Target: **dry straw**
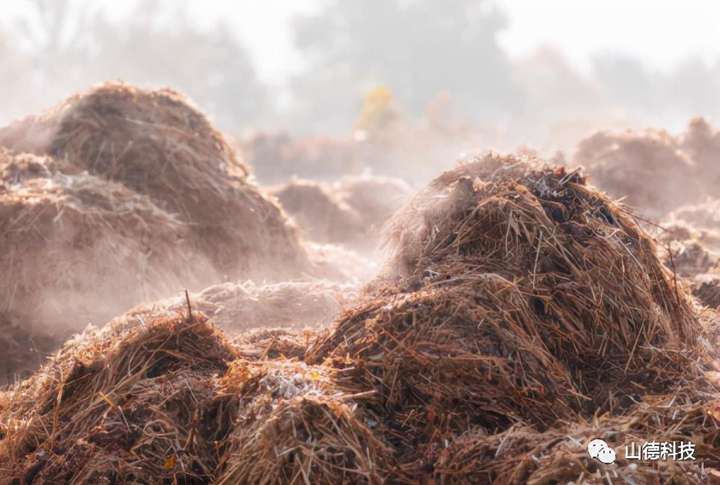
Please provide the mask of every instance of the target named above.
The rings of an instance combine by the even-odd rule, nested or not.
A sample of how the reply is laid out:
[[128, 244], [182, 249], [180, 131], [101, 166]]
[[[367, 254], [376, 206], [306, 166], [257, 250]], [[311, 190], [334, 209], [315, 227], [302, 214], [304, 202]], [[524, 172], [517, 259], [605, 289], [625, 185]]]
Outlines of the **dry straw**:
[[[30, 379], [4, 394], [1, 408], [0, 472], [19, 481], [182, 483], [620, 483], [706, 483], [720, 467], [720, 404], [711, 353], [719, 334], [713, 313], [699, 313], [685, 289], [657, 257], [655, 244], [625, 209], [585, 183], [583, 175], [531, 161], [490, 155], [441, 175], [394, 217], [389, 227], [391, 256], [381, 277], [368, 286], [357, 304], [317, 337], [278, 332], [240, 337], [233, 346], [187, 301], [182, 315], [136, 313], [66, 345], [58, 355]], [[632, 441], [694, 441], [699, 461], [635, 463], [621, 456], [615, 465], [604, 465], [589, 458], [584, 449], [590, 438], [602, 438], [618, 449]]]
[[294, 232], [287, 224], [281, 209], [261, 194], [248, 178], [248, 170], [224, 138], [186, 98], [171, 90], [148, 91], [117, 83], [107, 83], [70, 98], [41, 116], [28, 117], [0, 130], [0, 144], [15, 150], [49, 155], [93, 175], [117, 182], [136, 192], [146, 195], [160, 208], [177, 216], [190, 227], [194, 245], [212, 262], [217, 274], [246, 277], [251, 274], [267, 276], [307, 269], [307, 260]]

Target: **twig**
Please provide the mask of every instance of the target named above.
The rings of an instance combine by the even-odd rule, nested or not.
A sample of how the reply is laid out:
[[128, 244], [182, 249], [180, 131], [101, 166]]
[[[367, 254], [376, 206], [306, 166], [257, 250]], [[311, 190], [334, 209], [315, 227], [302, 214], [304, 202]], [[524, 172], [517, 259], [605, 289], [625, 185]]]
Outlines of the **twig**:
[[185, 289], [186, 302], [188, 311], [188, 313], [186, 321], [190, 323], [190, 322], [194, 322], [194, 317], [193, 317], [191, 305], [188, 291], [189, 290]]

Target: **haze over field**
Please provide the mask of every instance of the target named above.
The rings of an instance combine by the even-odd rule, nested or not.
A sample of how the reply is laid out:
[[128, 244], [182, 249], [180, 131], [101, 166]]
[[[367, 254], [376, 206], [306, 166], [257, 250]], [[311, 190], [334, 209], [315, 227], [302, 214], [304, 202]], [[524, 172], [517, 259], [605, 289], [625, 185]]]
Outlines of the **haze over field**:
[[285, 130], [292, 134], [349, 135], [356, 123], [365, 96], [379, 85], [393, 94], [393, 107], [406, 123], [431, 123], [439, 117], [463, 135], [447, 140], [450, 153], [490, 146], [507, 149], [527, 144], [550, 153], [557, 148], [567, 148], [596, 128], [657, 126], [679, 131], [691, 116], [720, 117], [720, 35], [712, 23], [719, 13], [713, 2], [577, 2], [557, 0], [546, 2], [401, 0], [265, 2], [174, 2], [159, 0], [123, 3], [79, 0], [28, 0], [8, 2], [0, 28], [0, 78], [3, 82], [1, 121], [6, 122], [26, 113], [39, 111], [94, 83], [116, 78], [148, 87], [168, 85], [188, 94], [226, 131], [238, 136], [253, 130]]

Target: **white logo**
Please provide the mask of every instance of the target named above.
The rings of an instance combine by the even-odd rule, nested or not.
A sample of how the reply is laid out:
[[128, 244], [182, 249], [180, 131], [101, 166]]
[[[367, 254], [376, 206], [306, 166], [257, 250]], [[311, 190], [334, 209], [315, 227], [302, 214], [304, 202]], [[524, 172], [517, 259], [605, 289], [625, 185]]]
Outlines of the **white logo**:
[[616, 454], [614, 450], [608, 446], [608, 445], [603, 439], [594, 439], [589, 442], [587, 449], [589, 456], [605, 464], [610, 464], [615, 462]]

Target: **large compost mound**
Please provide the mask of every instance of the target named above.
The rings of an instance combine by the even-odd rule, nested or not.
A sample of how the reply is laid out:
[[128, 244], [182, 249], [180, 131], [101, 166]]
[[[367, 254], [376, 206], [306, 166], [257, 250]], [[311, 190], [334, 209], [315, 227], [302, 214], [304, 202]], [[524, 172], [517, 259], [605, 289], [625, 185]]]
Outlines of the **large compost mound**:
[[[202, 266], [186, 242], [190, 236], [184, 224], [155, 205], [149, 198], [132, 192], [123, 185], [83, 173], [71, 175], [59, 173], [53, 159], [31, 155], [16, 156], [6, 151], [0, 151], [0, 245], [0, 266], [3, 276], [0, 282], [0, 315], [11, 327], [38, 337], [38, 343], [49, 337], [62, 338], [92, 322], [99, 325], [138, 302], [164, 297], [185, 287], [197, 284], [198, 280], [190, 269]], [[35, 352], [34, 346], [26, 342], [19, 346], [31, 354]], [[7, 369], [9, 374], [1, 377], [11, 381], [13, 369]]]
[[1, 424], [4, 438], [0, 447], [0, 467], [7, 482], [14, 480], [24, 483], [157, 483], [166, 480], [188, 483], [204, 483], [214, 476], [219, 451], [211, 444], [227, 434], [231, 425], [213, 404], [216, 391], [214, 378], [225, 371], [234, 354], [228, 342], [200, 317], [193, 319], [169, 315], [144, 324], [118, 322], [96, 333], [86, 333], [65, 345], [58, 355], [32, 377], [3, 397]]
[[[612, 481], [705, 483], [720, 465], [720, 400], [711, 352], [717, 343], [717, 321], [705, 319], [659, 257], [654, 242], [625, 209], [586, 183], [582, 174], [528, 160], [489, 155], [439, 176], [391, 220], [388, 245], [392, 253], [381, 276], [369, 285], [354, 307], [340, 315], [332, 328], [306, 340], [284, 331], [247, 334], [232, 344], [189, 302], [163, 314], [128, 314], [95, 333], [91, 329], [73, 341], [35, 375], [0, 396], [0, 473], [19, 482], [67, 481], [218, 483], [607, 483]], [[624, 444], [665, 440], [693, 442], [697, 461], [636, 462], [621, 453]], [[603, 464], [587, 456], [586, 445], [592, 439], [603, 438], [618, 451], [616, 464]]]
[[58, 355], [33, 376], [0, 397], [0, 471], [8, 482], [38, 483], [380, 483], [388, 473], [391, 450], [373, 434], [356, 402], [364, 397], [345, 394], [334, 385], [332, 369], [291, 360], [246, 360], [205, 317], [189, 310], [183, 314], [158, 315], [148, 320], [130, 314], [113, 321], [100, 331], [88, 331], [65, 345]]
[[720, 199], [709, 198], [701, 203], [679, 206], [669, 214], [666, 225], [686, 227], [690, 232], [697, 233], [692, 236], [713, 250], [720, 251]]
[[109, 83], [72, 97], [43, 115], [23, 119], [0, 131], [0, 143], [15, 150], [49, 155], [96, 176], [114, 181], [150, 198], [158, 207], [177, 216], [190, 226], [193, 243], [212, 263], [217, 272], [231, 277], [268, 276], [306, 269], [307, 260], [294, 232], [279, 207], [261, 194], [247, 179], [248, 170], [222, 136], [188, 100], [172, 90], [146, 91], [123, 84]]
[[[338, 369], [343, 387], [353, 393], [375, 391], [372, 407], [389, 429], [386, 434], [411, 476], [434, 477], [462, 483], [466, 474], [479, 470], [484, 481], [515, 476], [510, 482], [522, 483], [535, 464], [516, 465], [508, 476], [491, 442], [502, 443], [497, 434], [526, 425], [534, 430], [533, 446], [546, 447], [540, 441], [564, 422], [581, 422], [597, 415], [628, 416], [640, 411], [637, 404], [650, 394], [672, 395], [679, 384], [702, 378], [697, 364], [705, 350], [696, 343], [702, 329], [688, 295], [656, 255], [655, 244], [624, 208], [587, 184], [581, 174], [518, 159], [489, 156], [441, 175], [393, 218], [389, 243], [394, 252], [383, 277], [373, 284], [367, 301], [345, 316], [305, 354], [308, 363], [324, 362]], [[480, 449], [473, 460], [454, 462], [446, 475], [439, 457], [444, 444], [460, 438], [472, 429]], [[595, 462], [567, 472], [578, 478], [584, 470], [603, 475]], [[717, 440], [717, 426], [711, 423], [699, 433], [709, 432], [710, 445]], [[660, 428], [644, 422], [649, 440]], [[708, 396], [699, 392], [692, 399], [703, 402]], [[716, 463], [718, 453], [709, 451]]]
[[686, 132], [681, 135], [680, 140], [683, 149], [691, 158], [699, 169], [703, 186], [710, 194], [714, 194], [714, 189], [720, 181], [720, 167], [718, 167], [717, 161], [720, 154], [720, 132], [711, 126], [709, 122], [701, 117], [690, 120]]
[[703, 305], [715, 308], [720, 305], [720, 294], [718, 290], [718, 281], [720, 281], [720, 210], [719, 200], [709, 199], [701, 203], [681, 206], [671, 212], [661, 227], [657, 238], [661, 243], [661, 253], [666, 265], [685, 278], [693, 293]]

